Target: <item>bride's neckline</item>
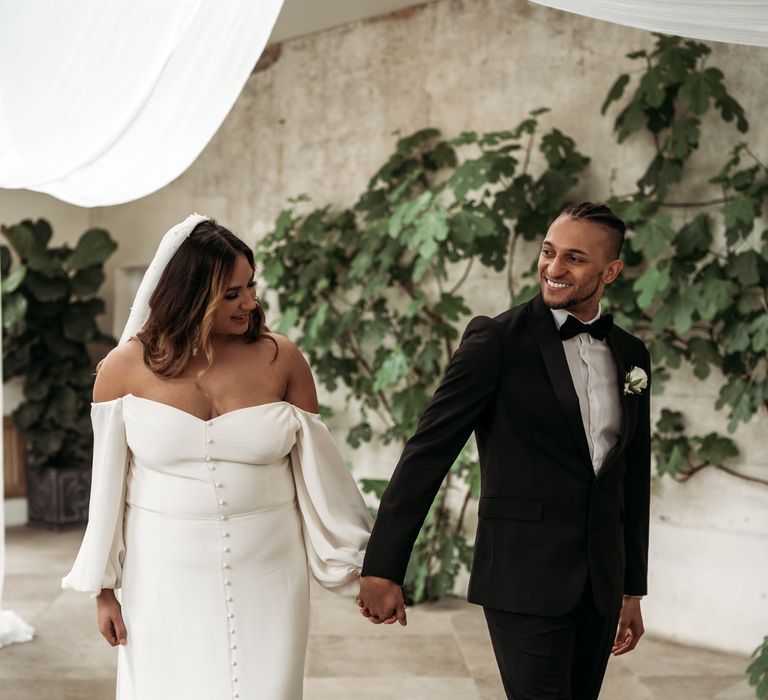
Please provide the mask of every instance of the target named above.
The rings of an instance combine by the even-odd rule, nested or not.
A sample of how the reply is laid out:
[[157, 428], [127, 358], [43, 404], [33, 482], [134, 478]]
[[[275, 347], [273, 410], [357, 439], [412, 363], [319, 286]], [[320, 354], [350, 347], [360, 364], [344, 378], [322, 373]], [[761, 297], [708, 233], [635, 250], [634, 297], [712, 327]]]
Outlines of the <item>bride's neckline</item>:
[[[202, 423], [210, 423], [230, 415], [250, 410], [286, 404], [300, 410], [304, 410], [285, 401], [275, 401], [247, 406], [231, 410], [209, 418], [203, 418], [171, 404], [128, 393], [123, 398], [131, 398], [161, 406], [182, 414]], [[312, 416], [311, 412], [304, 411]]]

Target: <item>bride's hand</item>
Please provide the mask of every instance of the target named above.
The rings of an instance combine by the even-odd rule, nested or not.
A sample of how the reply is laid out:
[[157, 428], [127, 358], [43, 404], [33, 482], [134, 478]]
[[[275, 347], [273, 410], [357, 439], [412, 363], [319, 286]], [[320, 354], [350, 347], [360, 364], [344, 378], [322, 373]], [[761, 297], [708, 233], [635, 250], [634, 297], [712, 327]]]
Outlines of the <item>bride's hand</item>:
[[97, 617], [99, 630], [110, 646], [125, 645], [127, 640], [126, 631], [122, 616], [120, 603], [118, 602], [112, 589], [103, 589], [97, 598]]

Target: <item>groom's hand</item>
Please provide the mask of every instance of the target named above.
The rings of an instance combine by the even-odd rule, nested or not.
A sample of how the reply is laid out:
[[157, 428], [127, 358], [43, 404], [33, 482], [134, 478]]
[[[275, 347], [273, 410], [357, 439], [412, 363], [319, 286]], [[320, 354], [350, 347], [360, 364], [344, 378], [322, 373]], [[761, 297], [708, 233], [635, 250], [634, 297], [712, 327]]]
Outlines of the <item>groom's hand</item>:
[[640, 599], [627, 596], [624, 596], [622, 605], [616, 637], [612, 649], [612, 654], [616, 656], [624, 654], [634, 649], [639, 641], [640, 637], [644, 634], [644, 629], [640, 604]]
[[396, 582], [384, 578], [373, 576], [365, 576], [360, 579], [361, 587], [357, 602], [361, 610], [361, 614], [375, 624], [391, 624], [397, 621], [404, 627], [407, 623], [405, 606], [401, 588]]

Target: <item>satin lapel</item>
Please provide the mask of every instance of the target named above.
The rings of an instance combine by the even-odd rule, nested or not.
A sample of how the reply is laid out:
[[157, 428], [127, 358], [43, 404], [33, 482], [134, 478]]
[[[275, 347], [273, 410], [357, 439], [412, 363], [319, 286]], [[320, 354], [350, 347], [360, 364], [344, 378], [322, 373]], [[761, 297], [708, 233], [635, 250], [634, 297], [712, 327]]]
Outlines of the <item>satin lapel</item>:
[[619, 440], [610, 451], [606, 457], [598, 474], [598, 478], [610, 468], [617, 456], [622, 453], [626, 445], [628, 437], [629, 414], [630, 408], [628, 396], [624, 392], [625, 377], [628, 370], [624, 353], [616, 337], [616, 333], [613, 328], [608, 334], [607, 341], [615, 362], [617, 374], [617, 382], [621, 411], [621, 427]]
[[564, 414], [565, 420], [571, 433], [580, 456], [589, 473], [594, 476], [593, 468], [577, 395], [573, 383], [563, 347], [554, 319], [548, 308], [538, 296], [530, 304], [528, 318], [529, 326], [539, 346], [552, 387]]

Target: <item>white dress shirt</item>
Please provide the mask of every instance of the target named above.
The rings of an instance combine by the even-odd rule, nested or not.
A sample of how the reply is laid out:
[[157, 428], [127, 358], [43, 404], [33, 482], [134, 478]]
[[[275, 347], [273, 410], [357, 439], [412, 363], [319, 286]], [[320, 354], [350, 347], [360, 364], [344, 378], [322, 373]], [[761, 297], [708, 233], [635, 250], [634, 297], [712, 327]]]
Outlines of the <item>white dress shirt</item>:
[[[580, 410], [594, 470], [597, 475], [609, 452], [619, 440], [621, 425], [621, 407], [616, 366], [614, 358], [606, 340], [599, 340], [586, 333], [581, 333], [567, 340], [562, 341], [569, 369], [578, 398]], [[564, 309], [553, 309], [552, 311], [558, 330], [565, 322], [570, 312]], [[597, 314], [590, 322], [597, 320], [601, 315], [599, 310]]]

